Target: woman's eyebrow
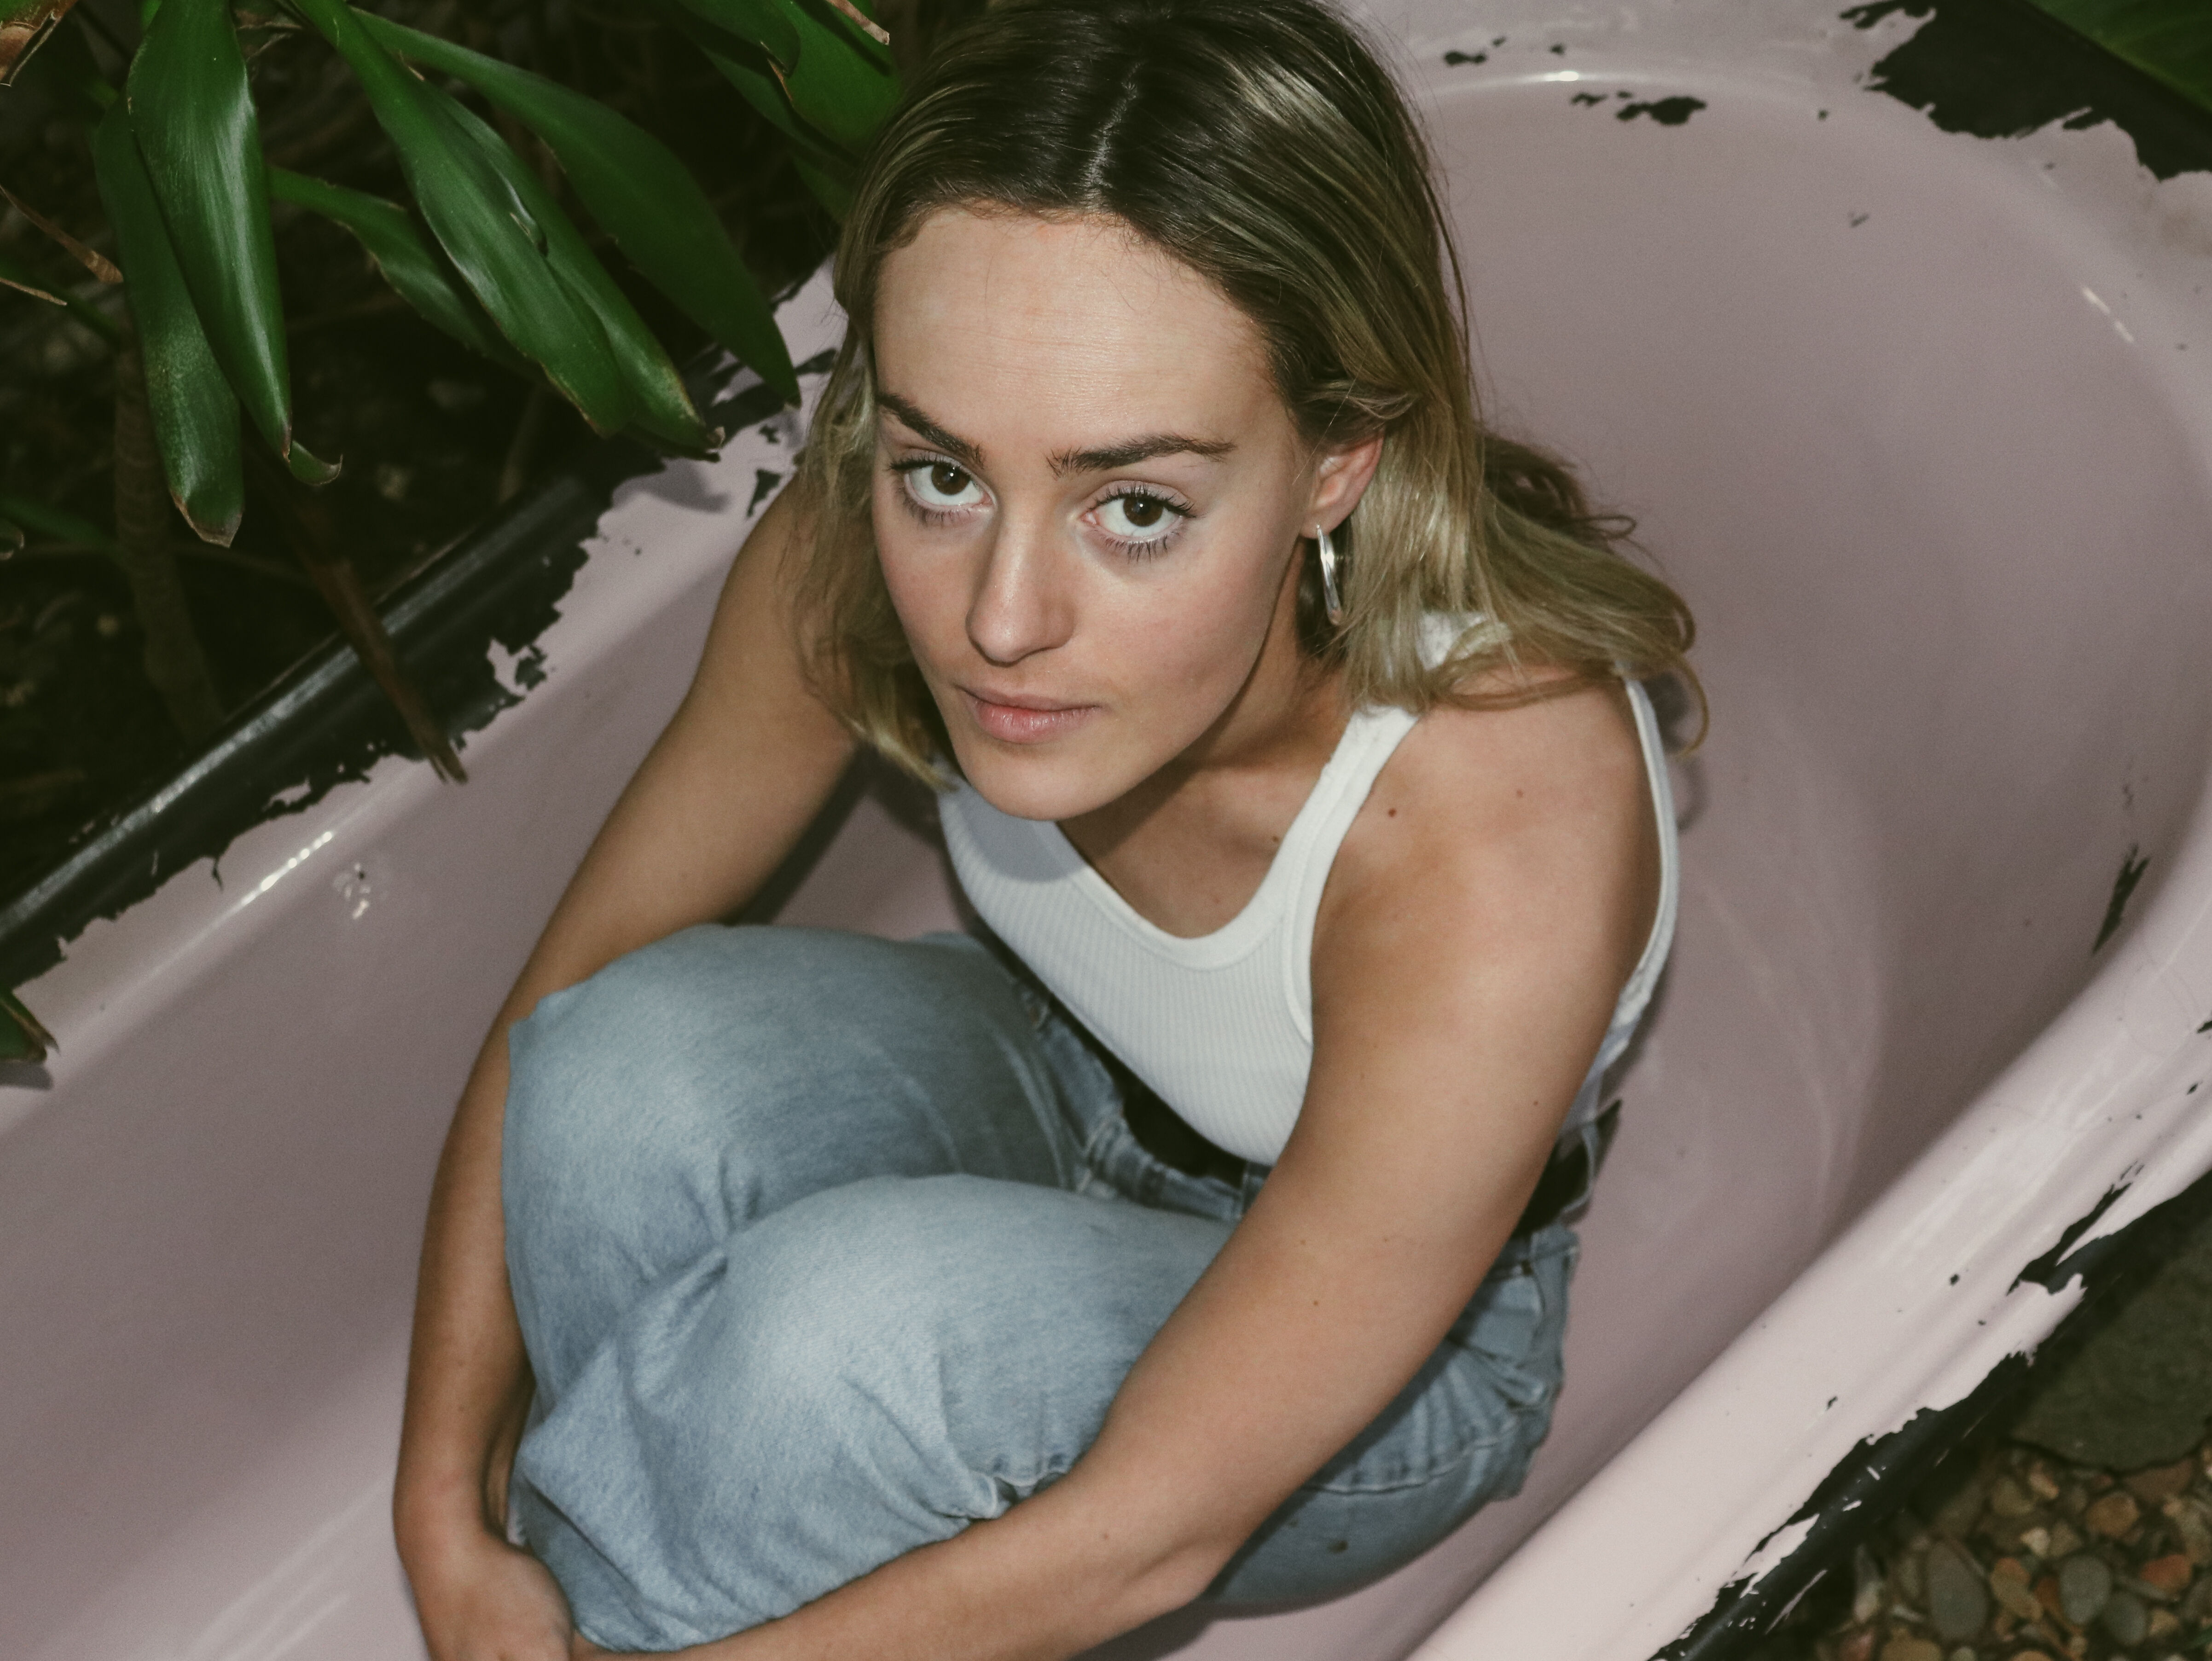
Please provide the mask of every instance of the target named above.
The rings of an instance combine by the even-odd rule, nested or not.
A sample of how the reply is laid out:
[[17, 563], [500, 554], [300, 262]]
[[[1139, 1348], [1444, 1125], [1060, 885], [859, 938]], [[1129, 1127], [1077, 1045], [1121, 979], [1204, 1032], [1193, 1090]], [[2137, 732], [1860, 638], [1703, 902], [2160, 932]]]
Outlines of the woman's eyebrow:
[[[1189, 453], [1212, 459], [1229, 453], [1236, 448], [1232, 441], [1204, 439], [1173, 433], [1159, 433], [1138, 438], [1106, 446], [1060, 452], [1048, 459], [1054, 474], [1111, 471], [1164, 455]], [[980, 446], [955, 436], [930, 419], [915, 404], [894, 393], [878, 388], [875, 400], [918, 436], [969, 468], [980, 468], [983, 458]]]
[[893, 393], [878, 388], [876, 403], [891, 412], [915, 433], [971, 470], [981, 468], [982, 455], [980, 447], [950, 433], [929, 419], [915, 405]]
[[1159, 456], [1179, 453], [1190, 453], [1212, 459], [1231, 452], [1236, 447], [1231, 441], [1206, 440], [1168, 433], [1146, 436], [1104, 447], [1058, 452], [1049, 459], [1054, 474], [1115, 471]]

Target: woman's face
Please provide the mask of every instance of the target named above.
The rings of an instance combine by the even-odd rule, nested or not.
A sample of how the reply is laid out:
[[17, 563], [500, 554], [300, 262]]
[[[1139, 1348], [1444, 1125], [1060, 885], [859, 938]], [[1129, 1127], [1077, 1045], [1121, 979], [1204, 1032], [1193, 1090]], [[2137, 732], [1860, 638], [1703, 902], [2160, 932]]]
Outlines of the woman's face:
[[1294, 563], [1299, 538], [1342, 520], [1371, 472], [1379, 442], [1316, 458], [1279, 400], [1257, 330], [1203, 279], [1114, 221], [946, 209], [931, 215], [881, 272], [873, 346], [880, 412], [872, 522], [888, 589], [968, 780], [1000, 810], [1033, 819], [1069, 819], [1114, 801], [1199, 743], [1233, 731], [1257, 738], [1287, 714], [1296, 674]]

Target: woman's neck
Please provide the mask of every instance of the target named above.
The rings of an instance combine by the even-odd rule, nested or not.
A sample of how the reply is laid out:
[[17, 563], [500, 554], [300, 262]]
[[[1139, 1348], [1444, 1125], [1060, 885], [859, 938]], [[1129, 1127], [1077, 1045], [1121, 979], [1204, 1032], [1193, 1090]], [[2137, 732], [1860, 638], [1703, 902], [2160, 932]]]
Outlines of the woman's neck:
[[1296, 650], [1294, 631], [1287, 628], [1267, 643], [1239, 696], [1196, 743], [1115, 801], [1060, 824], [1078, 852], [1138, 912], [1170, 934], [1191, 937], [1211, 932], [1239, 914], [1258, 889], [1279, 847], [1341, 737], [1346, 721], [1340, 671], [1320, 667]]

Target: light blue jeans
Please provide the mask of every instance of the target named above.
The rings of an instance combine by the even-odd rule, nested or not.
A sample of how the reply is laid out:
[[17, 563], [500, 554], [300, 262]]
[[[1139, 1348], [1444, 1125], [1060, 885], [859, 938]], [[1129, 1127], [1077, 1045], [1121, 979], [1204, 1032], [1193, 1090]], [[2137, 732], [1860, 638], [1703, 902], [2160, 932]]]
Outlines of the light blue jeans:
[[[1091, 1442], [1127, 1371], [1231, 1233], [1264, 1172], [1238, 1187], [1169, 1167], [1134, 1142], [1102, 1061], [1041, 997], [963, 936], [901, 943], [796, 929], [701, 927], [674, 936], [546, 1000], [514, 1032], [502, 1171], [509, 1274], [537, 1387], [512, 1492], [522, 1535], [561, 1583], [584, 1635], [616, 1651], [674, 1650], [778, 1617], [901, 1555], [999, 1514], [1065, 1473]], [[1556, 1397], [1574, 1233], [1562, 1222], [1510, 1245], [1444, 1342], [1392, 1406], [1279, 1509], [1223, 1572], [1208, 1597], [1239, 1603], [1320, 1597], [1382, 1573], [1440, 1538], [1485, 1501], [1516, 1492]]]

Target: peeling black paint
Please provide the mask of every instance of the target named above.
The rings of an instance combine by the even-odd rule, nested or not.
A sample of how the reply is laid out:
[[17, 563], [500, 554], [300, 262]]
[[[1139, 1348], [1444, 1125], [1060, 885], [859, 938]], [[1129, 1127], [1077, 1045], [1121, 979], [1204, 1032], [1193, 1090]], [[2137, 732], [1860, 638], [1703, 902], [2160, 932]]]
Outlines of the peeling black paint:
[[[1755, 1580], [1741, 1577], [1723, 1588], [1707, 1613], [1655, 1655], [1652, 1661], [1743, 1661], [1814, 1583], [1898, 1508], [1954, 1449], [2011, 1404], [2023, 1387], [2097, 1327], [2120, 1296], [2146, 1278], [2212, 1210], [2212, 1172], [2127, 1226], [2066, 1256], [2046, 1254], [2022, 1270], [2022, 1276], [2054, 1288], [2078, 1277], [2084, 1282], [2081, 1301], [2039, 1349], [2034, 1360], [2019, 1352], [2004, 1357], [1968, 1396], [1944, 1409], [1923, 1409], [1893, 1433], [1863, 1440], [1836, 1465], [1801, 1508], [1759, 1543], [1802, 1522], [1813, 1526], [1784, 1560]], [[2062, 1234], [2061, 1251], [2092, 1226], [2118, 1196], [2117, 1189]]]
[[1686, 124], [1694, 113], [1709, 106], [1704, 100], [1686, 95], [1679, 95], [1655, 100], [1631, 102], [1616, 112], [1616, 118], [1624, 122], [1647, 116], [1661, 125], [1679, 126]]
[[2147, 857], [2140, 857], [2139, 845], [2131, 845], [2117, 876], [2098, 934], [2091, 950], [2092, 956], [2105, 945], [2120, 928], [2127, 903], [2147, 870], [2149, 861]]
[[1479, 65], [1488, 62], [1488, 54], [1486, 51], [1471, 53], [1455, 50], [1445, 52], [1443, 61], [1449, 66]]
[[1866, 29], [1893, 15], [1929, 19], [1916, 34], [1875, 64], [1869, 86], [1925, 112], [1943, 130], [1984, 137], [2017, 137], [2057, 123], [2078, 130], [2112, 120], [2130, 135], [2141, 163], [2160, 179], [2185, 172], [2212, 169], [2212, 121], [2182, 95], [2022, 0], [1875, 0], [1844, 10], [1842, 19]]
[[2068, 1249], [2102, 1217], [2107, 1210], [2123, 1197], [2131, 1185], [2124, 1182], [2109, 1188], [2089, 1212], [2064, 1228], [2052, 1248], [2025, 1265], [2007, 1291], [2029, 1282], [2056, 1293], [2080, 1270], [2072, 1267], [2064, 1279], [2057, 1278], [2062, 1262], [2072, 1265], [2075, 1260], [2068, 1258]]
[[1607, 95], [1600, 93], [1586, 92], [1572, 94], [1571, 101], [1578, 106], [1595, 106], [1607, 102]]
[[[253, 826], [306, 810], [341, 784], [362, 779], [384, 755], [420, 756], [401, 724], [349, 649], [335, 637], [310, 655], [238, 717], [187, 767], [92, 831], [57, 869], [0, 909], [0, 987], [21, 985], [61, 961], [64, 945], [95, 920], [114, 917], [153, 893], [168, 876], [203, 858], [216, 858]], [[518, 501], [389, 597], [380, 608], [397, 652], [456, 738], [480, 730], [520, 695], [502, 683], [489, 656], [494, 644], [507, 653], [515, 682], [525, 689], [544, 679], [535, 641], [552, 622], [586, 556], [584, 547], [620, 482], [659, 467], [660, 458], [635, 443], [616, 440], [593, 447], [581, 468]], [[747, 373], [705, 410], [708, 422], [736, 432], [783, 409], [780, 397]]]
[[759, 507], [781, 481], [783, 476], [776, 471], [766, 469], [757, 469], [754, 489], [749, 500], [746, 511], [748, 517]]

